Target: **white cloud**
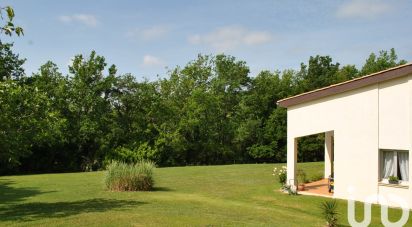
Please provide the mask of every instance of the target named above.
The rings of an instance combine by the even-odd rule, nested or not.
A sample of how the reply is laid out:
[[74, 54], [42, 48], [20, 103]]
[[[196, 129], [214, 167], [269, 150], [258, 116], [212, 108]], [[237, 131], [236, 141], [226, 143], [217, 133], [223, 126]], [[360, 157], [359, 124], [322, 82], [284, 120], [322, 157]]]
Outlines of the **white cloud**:
[[133, 29], [126, 33], [126, 36], [132, 38], [136, 38], [144, 40], [150, 40], [157, 39], [163, 37], [169, 33], [170, 32], [170, 28], [165, 26], [153, 26], [148, 28], [142, 29]]
[[188, 37], [188, 41], [192, 44], [204, 44], [210, 46], [218, 51], [225, 51], [229, 50], [234, 49], [242, 45], [247, 45], [251, 46], [254, 45], [258, 45], [266, 43], [272, 40], [272, 36], [269, 32], [265, 31], [252, 31], [240, 26], [230, 26], [228, 27], [223, 27], [215, 30], [209, 33], [202, 35], [197, 34]]
[[95, 27], [97, 26], [99, 22], [95, 16], [94, 15], [86, 14], [75, 14], [71, 15], [63, 15], [59, 17], [59, 19], [61, 22], [69, 24], [74, 23], [79, 23], [85, 25], [89, 27]]
[[371, 19], [386, 13], [392, 10], [391, 1], [375, 0], [350, 0], [340, 5], [335, 15], [339, 18], [364, 18]]
[[155, 67], [164, 66], [164, 65], [163, 61], [159, 58], [151, 55], [145, 55], [143, 58], [143, 66], [150, 67]]
[[257, 45], [265, 43], [270, 41], [271, 39], [271, 37], [269, 33], [265, 32], [254, 32], [247, 35], [243, 38], [244, 43], [250, 45]]

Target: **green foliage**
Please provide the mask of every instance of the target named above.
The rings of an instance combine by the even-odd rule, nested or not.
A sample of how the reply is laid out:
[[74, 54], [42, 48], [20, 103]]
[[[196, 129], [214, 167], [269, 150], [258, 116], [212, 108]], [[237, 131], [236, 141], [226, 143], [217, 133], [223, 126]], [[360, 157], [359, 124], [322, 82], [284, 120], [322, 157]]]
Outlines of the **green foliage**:
[[152, 162], [144, 161], [140, 161], [134, 164], [129, 164], [122, 162], [116, 162], [116, 161], [107, 166], [107, 172], [105, 178], [105, 182], [107, 189], [114, 191], [148, 191], [153, 189], [154, 183], [153, 174], [153, 170], [155, 167]]
[[342, 82], [356, 78], [360, 76], [359, 74], [359, 70], [357, 69], [355, 65], [346, 65], [341, 68], [340, 69], [337, 74], [337, 82]]
[[398, 182], [399, 181], [399, 177], [395, 176], [389, 176], [388, 178], [389, 182]]
[[321, 173], [317, 174], [316, 174], [310, 177], [310, 181], [313, 182], [318, 181], [324, 179], [324, 175]]
[[287, 182], [286, 183], [287, 177], [287, 170], [286, 166], [282, 166], [282, 167], [278, 169], [276, 166], [273, 170], [273, 171], [272, 175], [276, 177], [278, 180], [278, 181], [281, 185], [285, 185]]
[[[3, 22], [5, 23], [0, 25], [0, 33], [3, 33], [9, 36], [10, 36], [13, 34], [15, 34], [19, 36], [22, 35], [24, 35], [23, 29], [21, 27], [14, 25], [13, 20], [15, 16], [15, 14], [13, 9], [11, 6], [7, 6], [5, 7], [0, 7], [0, 17], [2, 20], [6, 20]], [[7, 16], [5, 17], [4, 18], [4, 13]]]
[[299, 169], [298, 169], [296, 174], [297, 178], [298, 184], [302, 184], [307, 183], [307, 176], [305, 172], [303, 171], [305, 170]]
[[14, 169], [21, 164], [22, 158], [28, 157], [31, 153], [34, 146], [44, 140], [59, 137], [58, 131], [55, 131], [55, 126], [61, 123], [56, 113], [50, 110], [52, 105], [47, 96], [41, 91], [30, 85], [25, 84], [21, 84], [15, 81], [7, 80], [0, 83], [0, 165], [0, 172]]
[[247, 147], [248, 153], [251, 157], [252, 157], [256, 159], [269, 159], [274, 157], [274, 151], [270, 146], [264, 145], [255, 144], [248, 148]]
[[332, 63], [332, 58], [328, 56], [320, 56], [318, 55], [314, 57], [310, 56], [308, 64], [309, 65], [301, 64], [301, 69], [299, 73], [299, 77], [301, 78], [300, 87], [300, 91], [304, 92], [327, 86], [333, 84], [337, 82], [337, 77], [339, 70], [339, 63]]
[[[194, 60], [182, 67], [177, 67], [169, 71], [166, 77], [153, 81], [139, 81], [131, 74], [118, 75], [116, 66], [108, 66], [104, 57], [92, 52], [88, 55], [78, 55], [73, 58], [67, 75], [63, 75], [54, 63], [48, 61], [32, 76], [25, 76], [22, 66], [25, 61], [13, 53], [11, 44], [0, 44], [0, 172], [9, 174], [15, 172], [43, 172], [88, 171], [101, 169], [113, 160], [130, 163], [148, 159], [160, 166], [224, 164], [231, 163], [286, 162], [287, 110], [276, 105], [276, 101], [309, 90], [358, 77], [363, 73], [402, 63], [393, 52], [371, 60], [360, 71], [353, 65], [341, 66], [328, 56], [311, 56], [307, 64], [302, 64], [300, 70], [262, 71], [255, 77], [249, 74], [249, 69], [245, 62], [228, 55], [200, 55]], [[299, 139], [298, 161], [323, 161], [324, 137], [320, 134]]]
[[106, 158], [108, 162], [112, 162], [110, 161], [114, 160], [126, 163], [134, 163], [140, 160], [139, 159], [138, 153], [133, 150], [130, 149], [125, 147], [117, 147], [119, 148], [115, 148]]
[[94, 51], [86, 58], [82, 55], [78, 55], [74, 57], [72, 65], [68, 67], [72, 78], [68, 83], [69, 91], [69, 102], [67, 110], [67, 116], [72, 122], [70, 130], [70, 136], [73, 142], [82, 170], [99, 168], [100, 162], [103, 158], [105, 152], [102, 145], [106, 135], [110, 132], [109, 126], [111, 122], [111, 108], [110, 101], [112, 90], [114, 86], [116, 70], [115, 66], [111, 66], [108, 70], [108, 75], [104, 77], [103, 73], [106, 67], [106, 63], [104, 57], [97, 55]]
[[302, 162], [318, 161], [322, 161], [324, 158], [324, 134], [322, 133], [318, 134], [302, 137], [298, 139], [298, 160]]
[[375, 53], [371, 53], [365, 63], [361, 70], [360, 75], [365, 75], [384, 70], [393, 67], [407, 63], [405, 60], [403, 60], [397, 61], [398, 57], [394, 49], [392, 48], [389, 52], [384, 50], [380, 51], [378, 57]]
[[155, 163], [160, 161], [160, 155], [158, 151], [150, 146], [147, 142], [143, 142], [145, 143], [140, 144], [136, 152], [138, 154], [139, 160], [149, 160], [155, 162]]
[[113, 160], [119, 161], [127, 163], [135, 163], [142, 160], [149, 160], [153, 162], [159, 161], [159, 154], [156, 149], [155, 149], [151, 147], [145, 142], [146, 143], [139, 144], [141, 145], [134, 149], [130, 149], [125, 147], [118, 147], [113, 150], [114, 151], [110, 153], [106, 156], [106, 160], [112, 161]]
[[12, 50], [13, 45], [11, 44], [4, 44], [0, 42], [0, 81], [3, 81], [9, 79], [17, 80], [23, 78], [24, 74], [24, 70], [22, 67], [24, 63], [27, 60], [23, 59], [19, 59], [19, 55], [13, 53]]
[[19, 163], [20, 158], [30, 154], [30, 136], [32, 132], [31, 121], [29, 113], [25, 110], [33, 107], [32, 103], [29, 101], [32, 97], [26, 86], [23, 87], [12, 81], [8, 81], [0, 83], [0, 129], [2, 133], [0, 133], [0, 163], [3, 170], [17, 166]]
[[338, 216], [339, 214], [337, 210], [338, 209], [338, 205], [336, 201], [337, 200], [328, 200], [321, 203], [320, 207], [322, 211], [322, 214], [326, 222], [328, 227], [334, 227], [338, 226]]
[[235, 132], [235, 141], [239, 149], [247, 151], [247, 155], [255, 160], [263, 162], [271, 162], [274, 160], [278, 162], [282, 162], [286, 161], [286, 109], [282, 108], [277, 108], [276, 103], [272, 100], [278, 100], [289, 95], [293, 94], [289, 88], [293, 87], [291, 78], [294, 75], [295, 71], [276, 72], [272, 73], [264, 70], [251, 83], [250, 87], [239, 104], [239, 110], [236, 119], [238, 126]]

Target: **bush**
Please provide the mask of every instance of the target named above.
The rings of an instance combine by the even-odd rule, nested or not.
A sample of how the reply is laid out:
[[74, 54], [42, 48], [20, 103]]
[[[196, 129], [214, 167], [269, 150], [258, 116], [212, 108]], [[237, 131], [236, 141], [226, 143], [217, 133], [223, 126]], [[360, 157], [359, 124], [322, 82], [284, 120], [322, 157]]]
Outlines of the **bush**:
[[140, 158], [137, 152], [126, 147], [118, 147], [111, 152], [110, 152], [106, 158], [109, 164], [113, 161], [115, 161], [127, 163], [135, 163], [139, 161], [141, 159]]
[[157, 149], [153, 148], [147, 143], [146, 142], [136, 146], [126, 147], [121, 146], [108, 153], [105, 158], [105, 165], [107, 165], [107, 163], [111, 163], [111, 161], [118, 161], [128, 163], [135, 163], [141, 160], [149, 160], [154, 162], [157, 163], [160, 161], [160, 155]]
[[141, 161], [137, 163], [133, 164], [126, 164], [128, 163], [114, 161], [108, 165], [107, 170], [105, 181], [106, 186], [109, 190], [118, 191], [148, 191], [152, 189], [154, 184], [153, 175], [154, 164], [149, 161]]
[[313, 175], [310, 179], [311, 183], [312, 182], [318, 181], [324, 179], [324, 175], [320, 173], [319, 174]]

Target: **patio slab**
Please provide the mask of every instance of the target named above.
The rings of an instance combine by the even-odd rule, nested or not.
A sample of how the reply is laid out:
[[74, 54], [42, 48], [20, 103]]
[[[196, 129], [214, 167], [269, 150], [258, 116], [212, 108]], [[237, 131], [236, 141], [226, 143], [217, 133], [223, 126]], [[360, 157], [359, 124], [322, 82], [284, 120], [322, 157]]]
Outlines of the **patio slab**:
[[328, 197], [333, 197], [333, 193], [329, 193], [328, 188], [328, 179], [323, 179], [321, 180], [305, 184], [305, 190], [303, 191], [299, 191], [299, 194], [306, 195], [310, 195]]

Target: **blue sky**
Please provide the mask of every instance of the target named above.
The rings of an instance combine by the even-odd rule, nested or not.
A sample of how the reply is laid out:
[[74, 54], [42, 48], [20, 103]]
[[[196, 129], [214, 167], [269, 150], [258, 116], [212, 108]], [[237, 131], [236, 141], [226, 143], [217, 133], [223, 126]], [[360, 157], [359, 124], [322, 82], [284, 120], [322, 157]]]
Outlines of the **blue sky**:
[[54, 61], [60, 68], [63, 73], [67, 73], [67, 65], [75, 54], [88, 54], [92, 50], [96, 50], [98, 54], [105, 56], [108, 63], [117, 65], [120, 73], [131, 73], [139, 79], [146, 78], [155, 79], [157, 74], [163, 78], [168, 70], [178, 65], [183, 66], [189, 61], [195, 59], [199, 53], [206, 54], [226, 53], [246, 61], [250, 67], [253, 76], [262, 70], [282, 70], [291, 68], [298, 69], [301, 62], [306, 62], [312, 54], [330, 55], [334, 60], [344, 64], [362, 65], [369, 54], [384, 49], [395, 48], [400, 58], [412, 61], [412, 13], [412, 1], [402, 0], [385, 1], [380, 0], [315, 1], [237, 0], [203, 1], [199, 0], [171, 1], [107, 1], [87, 0], [65, 1], [45, 0], [29, 1], [18, 0], [14, 1], [2, 1], [1, 5], [10, 5], [14, 7], [16, 15], [16, 23], [24, 28], [25, 36], [21, 38], [13, 37], [16, 52], [27, 59], [25, 66], [27, 75], [36, 70], [48, 60]]

